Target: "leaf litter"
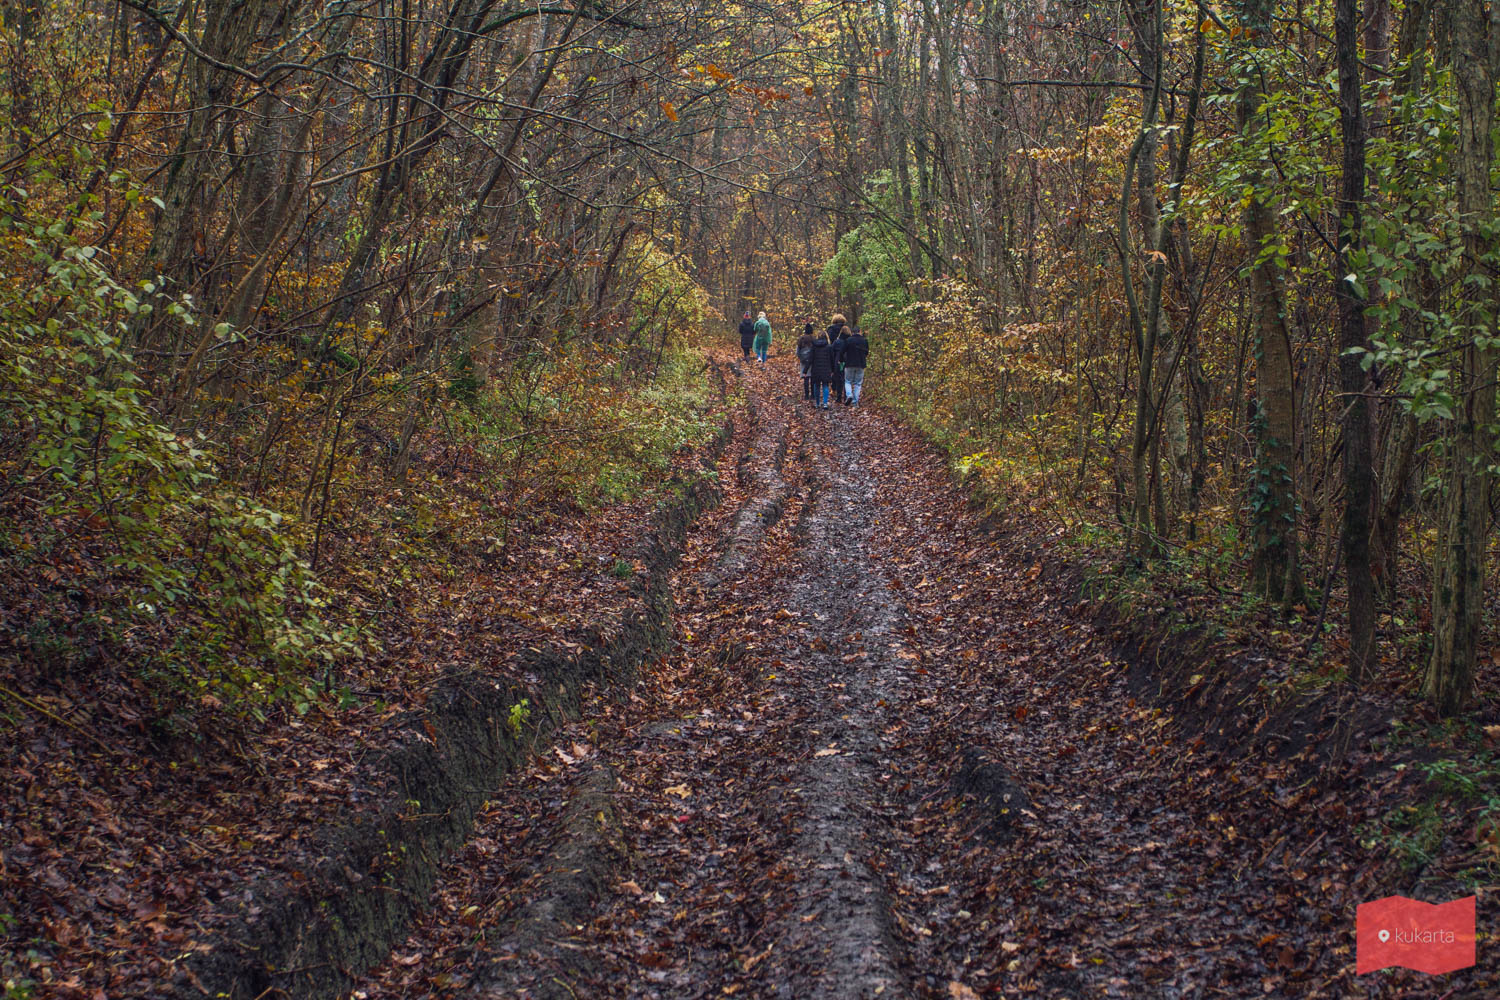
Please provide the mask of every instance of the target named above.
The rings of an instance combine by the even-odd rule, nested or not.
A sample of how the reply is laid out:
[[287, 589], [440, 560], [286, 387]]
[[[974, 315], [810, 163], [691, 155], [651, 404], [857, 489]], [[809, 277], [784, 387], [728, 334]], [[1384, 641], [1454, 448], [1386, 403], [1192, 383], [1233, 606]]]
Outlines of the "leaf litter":
[[[875, 409], [817, 414], [800, 407], [775, 367], [744, 376], [758, 415], [739, 414], [739, 437], [719, 466], [726, 502], [695, 529], [675, 583], [677, 643], [623, 703], [594, 697], [583, 719], [497, 789], [470, 841], [452, 860], [413, 936], [353, 991], [356, 997], [452, 996], [506, 962], [522, 967], [540, 997], [557, 982], [577, 996], [663, 997], [880, 995], [885, 996], [1427, 996], [1434, 983], [1413, 972], [1353, 977], [1353, 907], [1413, 884], [1358, 841], [1357, 829], [1387, 812], [1403, 787], [1382, 747], [1360, 746], [1329, 763], [1318, 733], [1295, 748], [1214, 740], [1186, 703], [1151, 701], [1136, 665], [1053, 565], [1042, 526], [997, 527], [972, 506], [930, 448]], [[6, 906], [25, 920], [48, 996], [138, 996], [214, 932], [198, 919], [251, 876], [288, 869], [303, 833], [336, 811], [360, 808], [353, 775], [399, 703], [418, 703], [431, 666], [479, 655], [503, 671], [508, 651], [549, 640], [578, 619], [577, 587], [609, 606], [603, 573], [585, 583], [489, 566], [464, 590], [412, 608], [395, 623], [380, 706], [278, 721], [254, 756], [234, 745], [210, 746], [186, 778], [141, 750], [111, 758], [70, 728], [43, 727], [5, 753], [16, 780], [4, 804]], [[495, 954], [507, 921], [546, 888], [543, 865], [578, 782], [598, 763], [613, 768], [625, 866], [549, 953]], [[956, 779], [975, 761], [1024, 793], [1026, 806], [997, 824], [993, 804]], [[623, 547], [645, 510], [566, 528], [557, 545]], [[1450, 997], [1494, 996], [1494, 974], [1482, 966], [1442, 980]], [[142, 743], [124, 697], [118, 718], [87, 721], [128, 749]], [[568, 951], [593, 955], [592, 979], [575, 979]], [[766, 490], [777, 490], [776, 518], [736, 516], [765, 509]], [[65, 713], [84, 701], [63, 691], [45, 704]], [[858, 955], [830, 958], [853, 925]], [[1251, 662], [1286, 652], [1244, 647]]]
[[[677, 647], [649, 670], [627, 703], [595, 702], [571, 731], [620, 773], [618, 805], [629, 861], [616, 884], [581, 913], [570, 943], [601, 960], [590, 979], [575, 978], [556, 955], [492, 956], [484, 935], [525, 899], [558, 808], [567, 769], [542, 758], [499, 790], [483, 830], [491, 849], [479, 868], [473, 847], [448, 869], [432, 912], [408, 945], [429, 956], [421, 968], [382, 967], [361, 984], [358, 997], [430, 997], [497, 961], [517, 961], [534, 984], [516, 995], [621, 997], [998, 996], [1429, 996], [1425, 978], [1402, 970], [1354, 979], [1353, 907], [1391, 891], [1392, 872], [1357, 841], [1355, 827], [1389, 807], [1393, 784], [1366, 781], [1375, 750], [1326, 763], [1315, 740], [1292, 754], [1212, 743], [1176, 706], [1147, 699], [1135, 666], [1041, 553], [984, 517], [953, 484], [932, 449], [873, 409], [819, 415], [799, 407], [775, 366], [745, 376], [756, 411], [751, 462], [771, 463], [777, 434], [786, 445], [786, 467], [735, 478], [735, 456], [725, 456], [726, 504], [694, 536], [675, 580]], [[785, 510], [745, 554], [735, 515], [775, 483], [786, 485]], [[1494, 974], [1476, 969], [1447, 978], [1454, 997], [1491, 995]], [[1018, 795], [1013, 812], [957, 778], [982, 773]], [[454, 920], [479, 890], [490, 903], [478, 926]], [[852, 925], [865, 922], [861, 956], [838, 958]], [[850, 508], [834, 511], [824, 500], [859, 485], [865, 488]], [[726, 558], [744, 561], [734, 578], [718, 576]], [[827, 910], [844, 885], [854, 891]]]

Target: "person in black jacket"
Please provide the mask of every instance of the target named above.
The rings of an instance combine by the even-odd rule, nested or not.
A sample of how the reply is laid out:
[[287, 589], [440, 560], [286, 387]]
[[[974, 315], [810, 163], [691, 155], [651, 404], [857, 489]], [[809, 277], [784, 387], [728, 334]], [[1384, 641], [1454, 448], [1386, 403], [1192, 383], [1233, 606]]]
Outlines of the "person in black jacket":
[[745, 361], [749, 358], [755, 335], [755, 326], [750, 312], [746, 311], [738, 328]]
[[843, 370], [844, 372], [844, 353], [850, 333], [850, 327], [846, 324], [840, 328], [836, 337], [830, 343], [834, 369], [832, 392], [833, 400], [839, 403], [846, 403]]
[[847, 324], [847, 320], [842, 313], [836, 313], [832, 316], [830, 324], [827, 328], [827, 335], [830, 345], [838, 336], [841, 329]]
[[812, 401], [815, 408], [829, 409], [829, 390], [833, 377], [833, 369], [830, 345], [826, 333], [820, 333], [812, 344], [809, 357], [809, 366], [812, 385]]
[[844, 376], [848, 405], [858, 407], [869, 350], [868, 339], [855, 329], [845, 344], [843, 352], [844, 368]]
[[808, 323], [797, 343], [797, 355], [799, 360], [802, 378], [804, 385], [804, 399], [811, 399], [813, 395], [810, 362], [812, 346], [815, 340], [812, 325]]

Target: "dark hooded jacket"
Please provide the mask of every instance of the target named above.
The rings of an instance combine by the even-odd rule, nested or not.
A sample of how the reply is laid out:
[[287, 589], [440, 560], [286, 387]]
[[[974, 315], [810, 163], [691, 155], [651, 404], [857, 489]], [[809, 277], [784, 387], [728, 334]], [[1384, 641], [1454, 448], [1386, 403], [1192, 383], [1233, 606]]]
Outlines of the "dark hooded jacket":
[[752, 345], [755, 334], [754, 322], [747, 315], [739, 324], [739, 331], [742, 347], [742, 349], [748, 352]]
[[867, 338], [859, 333], [855, 333], [844, 342], [843, 353], [843, 359], [846, 368], [862, 368], [866, 366], [869, 350], [869, 344]]
[[833, 373], [833, 364], [830, 346], [826, 339], [820, 337], [813, 342], [809, 362], [810, 376], [814, 383], [828, 383], [832, 381]]

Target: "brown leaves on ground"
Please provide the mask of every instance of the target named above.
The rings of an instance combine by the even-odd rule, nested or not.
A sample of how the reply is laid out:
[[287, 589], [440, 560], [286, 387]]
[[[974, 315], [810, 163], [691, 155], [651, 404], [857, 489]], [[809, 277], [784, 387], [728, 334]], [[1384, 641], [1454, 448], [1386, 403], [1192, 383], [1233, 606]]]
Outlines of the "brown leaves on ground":
[[[1293, 753], [1276, 753], [1277, 740], [1243, 750], [1206, 739], [1196, 719], [1149, 698], [1149, 686], [1055, 571], [1044, 525], [1013, 524], [1005, 535], [980, 520], [929, 449], [876, 413], [832, 416], [850, 422], [880, 499], [856, 523], [881, 541], [870, 554], [911, 617], [887, 651], [914, 680], [893, 702], [851, 710], [895, 710], [883, 735], [892, 753], [873, 812], [895, 823], [866, 847], [893, 907], [909, 981], [918, 995], [964, 999], [982, 996], [1271, 995], [1275, 996], [1422, 995], [1421, 976], [1397, 971], [1355, 983], [1351, 952], [1356, 903], [1408, 886], [1357, 838], [1360, 824], [1390, 808], [1396, 785], [1378, 778], [1393, 758], [1362, 746], [1327, 768], [1317, 733]], [[795, 509], [767, 534], [744, 582], [708, 596], [694, 582], [719, 552], [711, 530], [698, 533], [678, 577], [680, 651], [654, 667], [629, 705], [594, 705], [589, 738], [621, 771], [622, 805], [634, 860], [611, 899], [601, 901], [574, 944], [603, 955], [610, 972], [576, 987], [597, 996], [758, 995], [789, 975], [781, 942], [767, 939], [800, 876], [783, 865], [788, 824], [796, 825], [799, 762], [839, 756], [803, 713], [817, 679], [802, 669], [796, 629], [807, 616], [786, 606], [783, 588], [819, 556], [798, 544]], [[550, 837], [544, 816], [538, 824], [507, 824], [512, 836], [479, 873], [461, 858], [448, 870], [433, 914], [412, 940], [430, 956], [421, 972], [385, 967], [362, 987], [369, 997], [434, 996], [433, 972], [463, 980], [494, 959], [457, 922], [475, 882], [504, 888], [493, 926], [529, 893], [528, 872]], [[1033, 799], [1011, 843], [976, 835], [975, 802], [951, 790], [960, 750], [972, 747], [1003, 766]], [[804, 649], [839, 652], [841, 662], [866, 662], [865, 637], [822, 631]], [[567, 775], [520, 775], [497, 795], [520, 804]], [[720, 531], [747, 496], [733, 490], [711, 526]], [[778, 390], [771, 372], [750, 382], [762, 403]], [[820, 436], [811, 455], [814, 470], [834, 461]], [[1482, 990], [1487, 972], [1454, 979]]]
[[[797, 579], [807, 571], [806, 521], [819, 483], [841, 472], [829, 425], [802, 414], [782, 477], [795, 486], [741, 578], [711, 589], [701, 583], [725, 553], [735, 513], [755, 498], [756, 476], [736, 477], [737, 464], [773, 462], [773, 448], [750, 449], [747, 423], [719, 469], [726, 503], [695, 528], [675, 585], [678, 648], [649, 669], [628, 701], [591, 700], [581, 721], [495, 791], [470, 842], [447, 863], [429, 914], [389, 961], [359, 985], [363, 998], [445, 996], [509, 961], [548, 975], [555, 957], [492, 955], [484, 945], [545, 882], [541, 868], [576, 776], [599, 761], [616, 768], [629, 860], [566, 945], [597, 955], [603, 969], [579, 996], [756, 995], [769, 984], [806, 981], [783, 934], [789, 919], [816, 935], [817, 921], [788, 913], [801, 878], [787, 845], [808, 811], [798, 780], [808, 766], [843, 767], [849, 760], [809, 706], [844, 695], [839, 683], [805, 668], [815, 654], [858, 669], [885, 656], [908, 678], [899, 692], [844, 711], [882, 720], [869, 839], [859, 857], [889, 901], [905, 978], [917, 995], [963, 1000], [984, 996], [1429, 996], [1431, 984], [1412, 972], [1353, 977], [1352, 918], [1357, 903], [1403, 890], [1442, 896], [1455, 886], [1440, 870], [1419, 886], [1360, 843], [1360, 832], [1404, 794], [1393, 750], [1356, 745], [1327, 765], [1325, 719], [1291, 745], [1279, 737], [1233, 743], [1214, 737], [1188, 702], [1155, 703], [1151, 669], [1132, 664], [1070, 587], [1045, 525], [1012, 522], [1002, 534], [974, 511], [930, 449], [875, 410], [830, 413], [877, 488], [850, 528], [870, 534], [869, 563], [901, 605], [902, 625], [878, 644], [791, 602]], [[65, 727], [40, 727], [6, 759], [18, 780], [5, 800], [5, 906], [24, 917], [40, 958], [28, 968], [59, 996], [130, 995], [214, 930], [192, 923], [248, 875], [293, 865], [299, 840], [332, 810], [359, 809], [361, 792], [348, 779], [398, 703], [417, 701], [434, 664], [479, 657], [501, 670], [519, 644], [548, 641], [581, 611], [571, 589], [607, 581], [537, 573], [549, 558], [539, 546], [523, 565], [477, 572], [469, 585], [400, 615], [389, 646], [387, 707], [314, 713], [267, 729], [255, 754], [208, 746], [193, 767], [172, 769], [142, 753], [108, 757]], [[962, 751], [971, 749], [1004, 770], [1031, 799], [1007, 841], [988, 836], [976, 798], [953, 789]], [[620, 551], [644, 512], [559, 533], [551, 552]], [[748, 376], [754, 397], [771, 412], [785, 390], [774, 364]], [[1455, 996], [1484, 996], [1494, 976], [1482, 967], [1444, 980]], [[1278, 674], [1274, 657], [1249, 642], [1236, 652]], [[1244, 725], [1271, 737], [1291, 724], [1269, 716]], [[1474, 825], [1474, 850], [1496, 841], [1494, 826]], [[1204, 684], [1203, 669], [1185, 665], [1190, 695]]]
[[[61, 998], [151, 996], [219, 932], [218, 907], [261, 876], [303, 881], [317, 859], [309, 853], [323, 829], [384, 801], [366, 766], [379, 758], [404, 713], [423, 704], [429, 686], [449, 664], [480, 664], [500, 681], [535, 682], [517, 674], [516, 661], [525, 649], [565, 642], [588, 626], [618, 619], [632, 582], [610, 570], [644, 532], [657, 497], [648, 496], [583, 517], [577, 511], [538, 522], [539, 534], [518, 537], [503, 554], [472, 546], [433, 549], [431, 565], [411, 564], [384, 538], [370, 537], [370, 520], [354, 511], [326, 547], [338, 557], [325, 574], [349, 605], [342, 612], [367, 622], [381, 650], [366, 661], [344, 665], [332, 693], [312, 703], [304, 716], [279, 708], [264, 722], [227, 715], [211, 694], [197, 699], [201, 725], [177, 730], [156, 722], [133, 663], [104, 660], [60, 670], [42, 671], [23, 646], [32, 595], [11, 590], [0, 623], [0, 664], [27, 705], [0, 693], [0, 723], [19, 738], [0, 741], [0, 768], [12, 778], [0, 790], [0, 982], [32, 980], [41, 994]], [[478, 490], [483, 477], [454, 472], [455, 491]], [[564, 745], [563, 758], [584, 759], [591, 753], [584, 740]], [[697, 460], [684, 452], [680, 466]]]

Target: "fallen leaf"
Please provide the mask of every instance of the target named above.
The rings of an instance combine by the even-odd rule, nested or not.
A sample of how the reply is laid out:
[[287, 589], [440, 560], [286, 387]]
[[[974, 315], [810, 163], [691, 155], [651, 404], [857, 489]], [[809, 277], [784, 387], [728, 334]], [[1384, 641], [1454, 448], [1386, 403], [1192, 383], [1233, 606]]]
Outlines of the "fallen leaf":
[[747, 973], [753, 969], [755, 965], [770, 955], [774, 947], [774, 943], [767, 946], [765, 950], [748, 958], [743, 961], [743, 971]]

